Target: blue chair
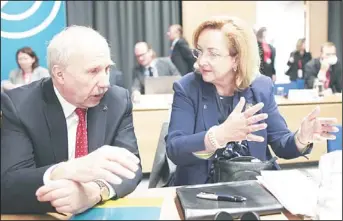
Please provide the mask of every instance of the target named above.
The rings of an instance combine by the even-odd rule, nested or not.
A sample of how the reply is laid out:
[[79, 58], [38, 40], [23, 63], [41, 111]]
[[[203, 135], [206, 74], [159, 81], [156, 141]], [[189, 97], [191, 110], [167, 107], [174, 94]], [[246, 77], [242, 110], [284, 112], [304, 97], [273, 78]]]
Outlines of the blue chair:
[[305, 87], [305, 83], [304, 79], [298, 79], [296, 80], [297, 88], [298, 89], [304, 89]]
[[275, 84], [274, 87], [274, 93], [276, 96], [277, 92], [277, 88], [279, 87], [283, 87], [284, 89], [284, 95], [288, 95], [289, 90], [292, 89], [298, 89], [298, 86], [296, 81], [292, 81], [292, 82], [284, 84]]
[[336, 150], [342, 150], [342, 126], [340, 125], [336, 125], [339, 129], [340, 130], [336, 133], [332, 133], [337, 136], [335, 140], [328, 140], [327, 143], [327, 151], [328, 153]]

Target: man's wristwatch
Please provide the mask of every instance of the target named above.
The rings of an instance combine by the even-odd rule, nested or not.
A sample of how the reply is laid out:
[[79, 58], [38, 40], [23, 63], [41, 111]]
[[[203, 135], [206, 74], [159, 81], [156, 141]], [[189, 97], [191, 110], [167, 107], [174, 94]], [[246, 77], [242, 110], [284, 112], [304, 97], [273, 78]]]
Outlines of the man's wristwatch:
[[100, 202], [101, 202], [105, 201], [109, 199], [110, 193], [109, 189], [105, 183], [103, 181], [99, 180], [94, 180], [94, 181], [100, 188], [100, 196], [101, 198]]

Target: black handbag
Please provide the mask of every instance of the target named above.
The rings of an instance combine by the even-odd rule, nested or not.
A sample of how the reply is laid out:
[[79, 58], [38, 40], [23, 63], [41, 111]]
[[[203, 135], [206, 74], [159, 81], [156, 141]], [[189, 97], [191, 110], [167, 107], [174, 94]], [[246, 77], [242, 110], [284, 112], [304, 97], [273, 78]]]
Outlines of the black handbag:
[[275, 166], [274, 164], [277, 158], [278, 157], [274, 157], [267, 161], [261, 161], [253, 156], [249, 156], [248, 149], [247, 147], [239, 143], [236, 142], [229, 144], [229, 147], [225, 148], [223, 152], [219, 153], [215, 158], [211, 167], [210, 176], [210, 180], [212, 183], [225, 182], [243, 181], [248, 180], [257, 180], [256, 176], [261, 175], [261, 170], [274, 170]]

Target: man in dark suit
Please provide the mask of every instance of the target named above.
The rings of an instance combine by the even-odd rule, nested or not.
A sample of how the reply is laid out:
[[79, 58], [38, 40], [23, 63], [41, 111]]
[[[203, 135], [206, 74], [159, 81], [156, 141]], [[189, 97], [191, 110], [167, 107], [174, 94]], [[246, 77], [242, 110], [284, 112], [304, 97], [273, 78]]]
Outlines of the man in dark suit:
[[156, 54], [153, 50], [150, 45], [145, 42], [138, 42], [135, 46], [135, 54], [137, 61], [139, 65], [133, 68], [133, 73], [132, 96], [133, 101], [135, 102], [139, 101], [141, 94], [145, 94], [145, 78], [150, 77], [169, 76], [180, 75], [178, 70], [168, 57], [164, 57], [156, 58]]
[[334, 44], [330, 42], [322, 44], [321, 50], [321, 54], [319, 58], [315, 58], [313, 59], [305, 65], [304, 73], [305, 81], [305, 88], [312, 89], [314, 86], [315, 79], [317, 79], [323, 83], [325, 89], [330, 88], [333, 93], [340, 93], [342, 90], [342, 69], [341, 62], [337, 60], [336, 52], [336, 48]]
[[[140, 181], [142, 174], [137, 144], [132, 121], [132, 105], [128, 91], [117, 86], [109, 87], [109, 79], [108, 70], [111, 64], [110, 51], [106, 39], [91, 28], [79, 26], [72, 26], [57, 34], [51, 41], [48, 47], [48, 65], [51, 77], [12, 90], [1, 94], [2, 119], [1, 136], [1, 213], [38, 213], [55, 212], [76, 214], [84, 211], [98, 203], [113, 198], [120, 198], [133, 191]], [[98, 47], [89, 47], [96, 44]]]
[[182, 27], [178, 24], [174, 24], [169, 27], [169, 32], [168, 30], [167, 34], [169, 38], [172, 43], [170, 51], [170, 56], [172, 61], [175, 65], [181, 74], [182, 76], [193, 71], [193, 67], [195, 60], [194, 56], [193, 56], [188, 44], [186, 40], [182, 37], [183, 33]]

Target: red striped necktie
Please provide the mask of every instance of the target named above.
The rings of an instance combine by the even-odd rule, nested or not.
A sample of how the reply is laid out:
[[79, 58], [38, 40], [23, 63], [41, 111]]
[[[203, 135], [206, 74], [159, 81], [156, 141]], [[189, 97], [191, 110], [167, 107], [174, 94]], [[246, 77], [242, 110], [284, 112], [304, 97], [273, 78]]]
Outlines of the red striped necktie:
[[88, 140], [87, 135], [86, 118], [85, 118], [87, 110], [86, 109], [76, 108], [75, 111], [79, 118], [76, 135], [75, 154], [75, 158], [81, 157], [87, 155], [88, 153]]

